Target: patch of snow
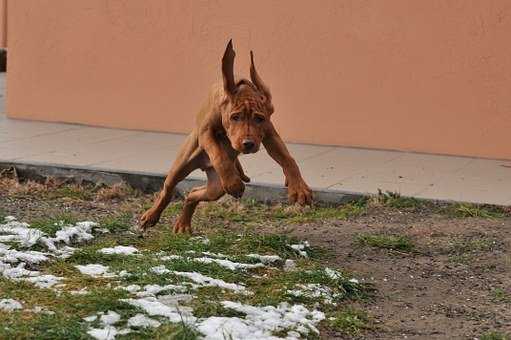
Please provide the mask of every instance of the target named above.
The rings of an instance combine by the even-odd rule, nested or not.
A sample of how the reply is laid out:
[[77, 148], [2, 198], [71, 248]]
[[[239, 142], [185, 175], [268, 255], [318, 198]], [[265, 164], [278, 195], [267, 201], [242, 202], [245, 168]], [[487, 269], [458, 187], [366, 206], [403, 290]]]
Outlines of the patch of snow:
[[22, 248], [28, 248], [36, 244], [39, 240], [39, 239], [45, 235], [43, 232], [37, 229], [29, 228], [29, 224], [16, 221], [17, 220], [8, 221], [6, 224], [0, 224], [0, 234], [8, 234], [6, 235], [0, 235], [0, 242], [14, 242], [19, 243]]
[[15, 218], [17, 217], [11, 216], [10, 215], [5, 217], [4, 216], [4, 220], [7, 222], [10, 222], [18, 220]]
[[114, 326], [108, 325], [103, 328], [92, 328], [87, 331], [87, 335], [88, 334], [92, 337], [98, 340], [111, 340], [115, 339], [115, 338], [118, 333], [117, 329]]
[[111, 254], [120, 255], [133, 255], [138, 253], [139, 251], [135, 247], [131, 246], [114, 246], [116, 247], [108, 248], [103, 248], [97, 251], [104, 254], [113, 255]]
[[121, 318], [119, 314], [113, 311], [109, 310], [103, 315], [101, 315], [100, 320], [104, 325], [112, 325], [120, 321]]
[[101, 277], [108, 278], [115, 277], [115, 274], [109, 272], [109, 267], [99, 264], [88, 264], [86, 265], [75, 265], [76, 268], [83, 274], [85, 274], [94, 277]]
[[120, 287], [120, 288], [125, 290], [129, 292], [130, 293], [134, 293], [140, 290], [141, 288], [141, 286], [134, 284], [132, 285], [131, 285], [124, 287]]
[[359, 280], [355, 278], [351, 278], [350, 280], [349, 278], [349, 282], [355, 283], [358, 284], [359, 282]]
[[22, 309], [22, 307], [21, 303], [16, 300], [12, 299], [0, 299], [0, 310], [9, 311], [17, 310], [18, 309]]
[[90, 315], [92, 316], [85, 317], [82, 319], [88, 322], [92, 322], [96, 320], [99, 317], [96, 315]]
[[172, 274], [188, 278], [198, 284], [204, 286], [214, 286], [225, 289], [232, 290], [239, 293], [249, 293], [244, 286], [240, 284], [228, 283], [220, 279], [212, 278], [196, 272], [188, 272], [170, 271]]
[[291, 271], [295, 269], [296, 268], [296, 264], [294, 260], [288, 259], [285, 262], [283, 267], [284, 271]]
[[207, 252], [202, 252], [203, 255], [211, 257], [219, 258], [224, 259], [228, 258], [228, 256], [220, 253], [214, 253], [206, 251]]
[[254, 258], [265, 264], [271, 264], [275, 262], [282, 261], [282, 259], [280, 256], [276, 255], [269, 255], [251, 254], [245, 255], [250, 258]]
[[179, 292], [185, 292], [189, 290], [186, 286], [169, 284], [169, 285], [162, 286], [155, 284], [149, 284], [151, 285], [146, 285], [144, 286], [142, 291], [139, 291], [135, 294], [139, 297], [155, 296], [156, 295], [162, 292], [170, 291]]
[[199, 241], [204, 244], [206, 245], [210, 243], [210, 241], [207, 237], [199, 236], [194, 236], [196, 237], [191, 237], [190, 240]]
[[296, 287], [300, 289], [287, 290], [287, 293], [293, 296], [298, 297], [304, 297], [314, 299], [323, 299], [323, 303], [334, 304], [333, 299], [339, 295], [331, 291], [329, 287], [318, 284], [297, 284]]
[[162, 316], [167, 318], [171, 322], [177, 323], [180, 322], [184, 322], [188, 324], [194, 323], [196, 319], [188, 308], [185, 307], [179, 308], [172, 306], [168, 306], [159, 301], [153, 297], [144, 297], [146, 298], [132, 299], [122, 299], [121, 301], [125, 302], [129, 304], [140, 308], [145, 311], [148, 315], [153, 316]]
[[217, 264], [230, 270], [247, 269], [251, 269], [255, 268], [264, 267], [264, 263], [250, 264], [234, 262], [226, 259], [219, 259], [206, 257], [202, 257], [200, 258], [194, 258], [193, 260], [198, 262], [207, 263], [205, 264], [213, 263], [217, 263]]
[[337, 271], [327, 267], [324, 270], [328, 277], [334, 280], [339, 279], [343, 277], [341, 273]]
[[162, 324], [158, 321], [150, 318], [142, 314], [136, 314], [136, 315], [130, 318], [127, 323], [128, 327], [143, 328], [157, 328]]
[[304, 257], [308, 257], [308, 255], [306, 251], [307, 248], [310, 248], [310, 245], [308, 241], [303, 241], [303, 242], [296, 244], [289, 245], [289, 247], [298, 252], [298, 254], [299, 254]]
[[287, 331], [287, 339], [298, 339], [312, 331], [319, 335], [316, 325], [325, 318], [325, 314], [317, 310], [311, 311], [301, 305], [294, 305], [290, 306], [286, 303], [282, 303], [276, 307], [271, 306], [257, 307], [230, 301], [223, 301], [222, 305], [227, 308], [246, 314], [245, 318], [231, 317], [210, 317], [199, 321], [196, 326], [199, 331], [205, 335], [203, 339], [212, 340], [219, 340], [227, 338], [234, 339], [279, 339], [271, 334], [275, 332]]
[[10, 250], [8, 246], [4, 248], [0, 248], [0, 259], [4, 262], [12, 263], [23, 262], [33, 264], [37, 264], [48, 260], [47, 254], [43, 253], [39, 251], [26, 251], [24, 252], [13, 249]]
[[132, 274], [125, 270], [123, 270], [119, 272], [119, 277], [128, 277], [132, 275]]
[[164, 255], [166, 256], [162, 256], [161, 255], [160, 260], [165, 261], [170, 261], [179, 259], [183, 259], [183, 257], [179, 255]]
[[50, 274], [47, 274], [43, 275], [25, 278], [21, 279], [23, 280], [32, 283], [36, 286], [40, 288], [50, 288], [60, 283], [65, 278], [61, 277], [58, 277]]
[[159, 265], [161, 266], [156, 266], [151, 268], [151, 271], [159, 275], [170, 273], [171, 273], [171, 270], [167, 269], [164, 265]]

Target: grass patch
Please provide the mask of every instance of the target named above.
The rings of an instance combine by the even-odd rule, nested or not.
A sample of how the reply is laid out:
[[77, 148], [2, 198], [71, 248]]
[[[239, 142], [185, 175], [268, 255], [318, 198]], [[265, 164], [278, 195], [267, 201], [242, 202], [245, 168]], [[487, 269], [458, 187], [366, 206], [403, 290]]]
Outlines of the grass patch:
[[510, 339], [509, 335], [507, 335], [503, 333], [495, 331], [491, 331], [485, 333], [479, 337], [479, 340], [508, 340]]
[[450, 205], [444, 209], [444, 213], [450, 216], [457, 218], [482, 218], [493, 219], [506, 217], [507, 215], [506, 211], [502, 208], [497, 206], [487, 205], [482, 205], [463, 203]]
[[29, 223], [31, 228], [36, 228], [51, 236], [55, 236], [56, 231], [60, 230], [63, 226], [75, 224], [79, 220], [70, 213], [63, 213], [51, 217], [39, 218], [33, 220]]
[[336, 207], [321, 206], [317, 207], [297, 209], [293, 207], [282, 208], [274, 209], [272, 216], [274, 218], [284, 220], [290, 223], [302, 223], [321, 220], [330, 220], [334, 219], [339, 220], [343, 220], [359, 216], [366, 212], [368, 199], [361, 199], [354, 202], [349, 203]]
[[370, 328], [369, 323], [369, 318], [366, 312], [361, 310], [348, 307], [340, 311], [338, 311], [327, 317], [327, 323], [328, 327], [335, 330], [348, 335], [353, 336], [359, 335], [362, 331]]
[[92, 188], [84, 186], [77, 185], [71, 184], [63, 185], [57, 187], [53, 189], [49, 189], [46, 194], [47, 197], [51, 199], [56, 199], [67, 198], [76, 200], [89, 201], [94, 198], [94, 194]]
[[303, 304], [312, 306], [318, 302], [318, 298], [312, 298], [305, 296], [298, 296], [290, 295], [287, 291], [291, 289], [295, 289], [297, 284], [314, 284], [329, 288], [332, 294], [333, 302], [365, 300], [373, 296], [374, 290], [371, 285], [354, 282], [349, 280], [349, 275], [342, 273], [336, 277], [330, 276], [323, 268], [319, 268], [315, 263], [308, 262], [301, 266], [298, 270], [286, 272], [267, 272], [263, 277], [251, 278], [247, 281], [247, 285], [255, 294], [251, 296], [244, 297], [244, 301], [249, 304], [262, 305], [271, 305], [275, 306], [284, 301]]
[[500, 242], [492, 238], [482, 237], [476, 237], [462, 240], [458, 240], [451, 244], [451, 252], [458, 254], [470, 253], [475, 252], [484, 252], [491, 251], [497, 248], [500, 244]]
[[396, 235], [374, 234], [364, 233], [366, 234], [360, 234], [356, 236], [356, 241], [359, 245], [400, 251], [407, 252], [412, 252], [415, 248], [414, 244], [409, 237], [402, 235]]
[[[195, 218], [199, 224], [222, 227], [227, 222], [248, 225], [257, 225], [262, 223], [275, 224], [302, 223], [326, 220], [343, 220], [359, 216], [366, 212], [367, 204], [368, 199], [360, 199], [360, 200], [338, 206], [317, 206], [309, 207], [287, 206], [278, 205], [272, 207], [250, 200], [242, 200], [241, 203], [234, 201], [221, 202], [210, 203], [200, 208], [197, 213]], [[174, 206], [169, 212], [164, 215], [173, 215]]]
[[388, 191], [383, 192], [381, 189], [378, 189], [378, 193], [376, 199], [377, 202], [384, 206], [400, 209], [406, 208], [409, 209], [414, 209], [419, 208], [423, 206], [424, 202], [415, 198], [411, 197], [403, 197], [400, 193]]
[[511, 297], [504, 289], [500, 288], [495, 288], [491, 293], [491, 298], [493, 302], [511, 302]]
[[103, 218], [100, 222], [101, 227], [108, 229], [111, 232], [116, 232], [125, 231], [130, 229], [132, 224], [132, 214], [128, 212], [123, 213], [118, 215], [110, 216]]

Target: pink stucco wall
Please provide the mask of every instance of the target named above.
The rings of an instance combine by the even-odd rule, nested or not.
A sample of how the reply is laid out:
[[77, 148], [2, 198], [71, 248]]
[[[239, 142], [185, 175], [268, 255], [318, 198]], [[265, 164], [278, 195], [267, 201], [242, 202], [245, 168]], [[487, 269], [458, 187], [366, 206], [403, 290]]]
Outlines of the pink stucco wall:
[[194, 115], [212, 82], [220, 79], [220, 58], [228, 38], [233, 37], [237, 52], [236, 69], [248, 76], [248, 52], [253, 48], [260, 73], [273, 90], [276, 112], [273, 119], [287, 141], [393, 149], [511, 159], [511, 0], [327, 0], [318, 1], [270, 0], [249, 1], [155, 0], [9, 0], [9, 57], [7, 110], [9, 116], [30, 119], [71, 122], [138, 129], [187, 132], [194, 122]]

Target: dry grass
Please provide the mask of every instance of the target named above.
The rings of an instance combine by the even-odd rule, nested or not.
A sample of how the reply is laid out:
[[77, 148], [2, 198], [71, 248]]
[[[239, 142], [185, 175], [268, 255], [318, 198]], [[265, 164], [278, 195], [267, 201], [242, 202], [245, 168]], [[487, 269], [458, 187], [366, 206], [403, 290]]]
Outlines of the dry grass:
[[99, 190], [96, 194], [95, 199], [98, 201], [102, 201], [121, 200], [125, 198], [129, 195], [134, 191], [123, 182], [121, 183], [117, 183], [110, 187], [104, 187]]

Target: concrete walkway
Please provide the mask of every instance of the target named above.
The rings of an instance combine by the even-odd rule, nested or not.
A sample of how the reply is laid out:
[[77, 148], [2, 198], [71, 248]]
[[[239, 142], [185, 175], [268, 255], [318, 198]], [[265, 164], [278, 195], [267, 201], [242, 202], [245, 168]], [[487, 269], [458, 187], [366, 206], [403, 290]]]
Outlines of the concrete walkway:
[[[511, 205], [511, 161], [491, 160], [400, 152], [298, 144], [288, 144], [290, 151], [297, 161], [307, 182], [316, 190], [364, 193], [374, 194], [380, 189], [398, 192], [403, 195], [432, 199]], [[0, 113], [0, 162], [39, 164], [56, 164], [82, 168], [115, 171], [132, 171], [165, 174], [175, 157], [179, 147], [184, 139], [184, 135], [102, 128], [68, 124], [49, 123], [13, 120]], [[282, 170], [262, 149], [255, 155], [242, 156], [241, 161], [246, 172], [255, 183], [282, 186], [284, 182]], [[203, 179], [203, 173], [197, 170], [189, 177]], [[3, 77], [1, 77], [1, 91], [3, 95]], [[0, 106], [3, 113], [3, 96]]]

